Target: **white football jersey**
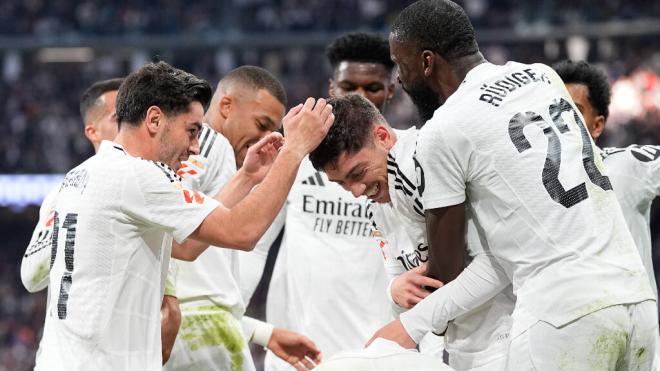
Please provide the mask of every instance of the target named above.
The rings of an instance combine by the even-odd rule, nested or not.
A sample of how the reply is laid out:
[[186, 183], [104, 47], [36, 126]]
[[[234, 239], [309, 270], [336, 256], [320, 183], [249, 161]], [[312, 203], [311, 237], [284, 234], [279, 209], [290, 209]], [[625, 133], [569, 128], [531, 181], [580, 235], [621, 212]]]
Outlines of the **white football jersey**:
[[[191, 301], [206, 301], [202, 305], [214, 304], [219, 305], [230, 310], [235, 317], [240, 319], [244, 313], [245, 307], [238, 284], [238, 250], [210, 246], [194, 261], [177, 261], [178, 269], [176, 288], [178, 298], [181, 303], [187, 303]], [[189, 184], [192, 189], [210, 195], [216, 195], [229, 181], [236, 173], [236, 164], [232, 147], [226, 138], [205, 123], [200, 132], [200, 154], [191, 156], [178, 172], [182, 176], [184, 183]]]
[[483, 232], [489, 248], [510, 276], [517, 299], [514, 317], [513, 336], [539, 319], [558, 327], [609, 305], [638, 302], [654, 298], [641, 260], [626, 226], [610, 181], [604, 172], [600, 156], [594, 156], [594, 144], [562, 81], [552, 69], [542, 64], [528, 65], [510, 62], [503, 66], [484, 63], [471, 70], [456, 92], [452, 94], [420, 131], [416, 156], [423, 170], [421, 192], [426, 209], [442, 208], [466, 202]]
[[[111, 370], [126, 369], [161, 370], [160, 308], [162, 299], [163, 271], [169, 260], [172, 236], [178, 241], [182, 241], [199, 226], [209, 213], [220, 204], [213, 199], [193, 192], [182, 185], [178, 176], [165, 164], [143, 160], [129, 155], [116, 143], [103, 141], [97, 154], [69, 172], [62, 183], [54, 208], [52, 224], [52, 249], [49, 296], [44, 332], [36, 362], [37, 370]], [[34, 233], [39, 235], [42, 225], [38, 225]]]
[[47, 287], [51, 263], [52, 237], [54, 208], [61, 184], [49, 192], [44, 199], [39, 211], [39, 219], [37, 226], [38, 233], [34, 233], [29, 243], [21, 263], [21, 278], [24, 286], [30, 292], [37, 292]]
[[623, 215], [641, 256], [657, 299], [657, 289], [653, 267], [653, 255], [650, 228], [650, 210], [653, 199], [660, 194], [660, 146], [640, 145], [632, 145], [625, 148], [605, 148], [602, 153], [604, 164], [622, 210]]
[[[386, 204], [372, 203], [375, 227], [385, 236], [385, 255], [387, 264], [397, 263], [404, 272], [418, 266], [423, 262], [428, 261], [428, 244], [423, 203], [418, 190], [417, 175], [419, 171], [419, 166], [414, 157], [418, 133], [416, 127], [404, 131], [395, 130], [397, 140], [389, 152], [387, 161], [388, 173], [388, 185], [391, 202]], [[473, 310], [454, 319], [450, 322], [445, 335], [446, 348], [450, 355], [450, 366], [460, 369], [466, 369], [486, 363], [492, 359], [501, 358], [506, 355], [509, 334], [511, 326], [511, 314], [515, 302], [510, 285], [492, 299]], [[473, 219], [468, 218], [468, 249], [471, 256], [484, 253], [481, 241], [474, 226]], [[390, 231], [378, 227], [381, 223], [394, 228]], [[408, 241], [401, 235], [401, 231], [408, 234]], [[391, 244], [390, 237], [396, 242]], [[457, 280], [463, 279], [460, 275]]]
[[[269, 288], [267, 304], [267, 318], [269, 323], [301, 333], [311, 338], [326, 356], [345, 350], [362, 347], [375, 331], [391, 320], [388, 301], [385, 294], [387, 279], [382, 262], [382, 257], [371, 237], [371, 225], [366, 216], [365, 198], [357, 199], [336, 184], [329, 181], [325, 174], [314, 169], [307, 158], [302, 163], [286, 205], [285, 232]], [[291, 366], [268, 356], [266, 369], [275, 369], [278, 363], [283, 369]]]

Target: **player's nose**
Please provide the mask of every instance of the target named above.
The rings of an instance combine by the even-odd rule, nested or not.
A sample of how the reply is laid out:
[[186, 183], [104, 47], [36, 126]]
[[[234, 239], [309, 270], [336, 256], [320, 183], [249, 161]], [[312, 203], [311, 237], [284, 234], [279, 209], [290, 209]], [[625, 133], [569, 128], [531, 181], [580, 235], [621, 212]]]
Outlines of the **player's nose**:
[[349, 184], [350, 191], [353, 195], [355, 198], [359, 197], [363, 195], [366, 189], [366, 185], [359, 183], [354, 183], [350, 185]]
[[199, 141], [197, 137], [196, 137], [192, 140], [191, 140], [189, 148], [189, 153], [192, 155], [198, 155], [200, 151]]

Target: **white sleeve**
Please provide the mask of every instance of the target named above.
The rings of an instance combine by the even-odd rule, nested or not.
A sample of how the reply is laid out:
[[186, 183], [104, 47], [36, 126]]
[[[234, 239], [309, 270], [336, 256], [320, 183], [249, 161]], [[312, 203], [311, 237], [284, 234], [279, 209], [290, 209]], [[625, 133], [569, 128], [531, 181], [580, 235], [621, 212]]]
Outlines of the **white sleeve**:
[[203, 221], [220, 203], [216, 200], [203, 194], [188, 188], [181, 183], [181, 178], [166, 165], [158, 162], [140, 160], [133, 169], [133, 175], [129, 177], [122, 191], [122, 200], [121, 207], [123, 212], [140, 223], [161, 228], [173, 236], [178, 243], [183, 242]]
[[240, 274], [239, 283], [242, 297], [245, 304], [248, 305], [262, 277], [268, 254], [273, 243], [283, 228], [286, 216], [286, 204], [280, 211], [271, 225], [256, 245], [254, 249], [248, 252], [239, 250], [238, 254], [239, 270]]
[[243, 329], [243, 333], [245, 337], [248, 341], [261, 346], [267, 347], [269, 341], [272, 335], [274, 328], [274, 326], [268, 323], [267, 323], [247, 316], [243, 316], [241, 320], [241, 324]]
[[164, 291], [164, 295], [167, 296], [178, 297], [176, 293], [176, 289], [178, 273], [178, 264], [176, 259], [170, 258], [168, 267], [168, 271], [166, 277]]
[[468, 180], [469, 163], [473, 148], [469, 140], [456, 127], [448, 127], [447, 123], [431, 122], [432, 126], [426, 130], [422, 129], [418, 142], [415, 158], [421, 168], [418, 181], [418, 190], [422, 197], [425, 209], [434, 209], [456, 205], [465, 201], [466, 184]]
[[59, 184], [55, 189], [48, 194], [42, 203], [39, 213], [39, 220], [36, 226], [21, 263], [21, 279], [26, 289], [30, 292], [37, 292], [47, 287], [49, 283], [49, 275], [51, 263], [53, 220], [53, 212], [59, 190]]
[[649, 159], [653, 159], [646, 162], [647, 166], [647, 182], [649, 190], [656, 196], [660, 196], [660, 146], [642, 146], [650, 155]]
[[504, 271], [493, 258], [485, 254], [478, 254], [457, 278], [434, 292], [411, 309], [400, 315], [400, 319], [409, 336], [417, 343], [429, 332], [442, 333], [446, 328], [448, 322], [478, 307], [503, 290], [510, 282]]

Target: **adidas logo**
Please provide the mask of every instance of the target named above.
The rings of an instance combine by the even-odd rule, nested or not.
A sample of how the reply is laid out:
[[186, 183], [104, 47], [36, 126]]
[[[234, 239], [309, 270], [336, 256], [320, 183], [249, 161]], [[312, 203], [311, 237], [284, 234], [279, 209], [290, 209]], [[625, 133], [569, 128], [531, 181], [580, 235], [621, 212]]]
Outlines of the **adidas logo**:
[[320, 186], [325, 186], [325, 184], [320, 173], [317, 170], [313, 175], [302, 181], [301, 183], [305, 185]]

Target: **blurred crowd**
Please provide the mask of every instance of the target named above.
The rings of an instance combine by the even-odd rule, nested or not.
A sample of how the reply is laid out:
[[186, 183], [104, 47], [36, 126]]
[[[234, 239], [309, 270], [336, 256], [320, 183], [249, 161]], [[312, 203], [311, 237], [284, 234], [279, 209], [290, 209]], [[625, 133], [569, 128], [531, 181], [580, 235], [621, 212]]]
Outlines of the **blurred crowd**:
[[[127, 75], [140, 60], [163, 59], [208, 80], [214, 86], [224, 73], [241, 64], [262, 65], [280, 78], [287, 90], [290, 105], [295, 105], [308, 96], [326, 96], [330, 71], [321, 46], [305, 48], [292, 45], [281, 49], [166, 50], [137, 52], [143, 59], [100, 53], [89, 63], [42, 63], [33, 51], [0, 58], [0, 111], [3, 133], [0, 137], [0, 174], [34, 173], [64, 173], [91, 155], [94, 150], [82, 134], [82, 124], [78, 111], [80, 93], [95, 80]], [[242, 32], [287, 31], [313, 31], [336, 32], [358, 28], [386, 32], [388, 23], [409, 1], [383, 0], [236, 0], [183, 2], [171, 0], [144, 1], [4, 0], [0, 4], [0, 37], [23, 36], [165, 34], [221, 31], [232, 29]], [[586, 51], [585, 58], [602, 66], [611, 77], [613, 94], [610, 119], [600, 146], [625, 146], [631, 144], [660, 144], [660, 46], [657, 41], [623, 39], [594, 42], [597, 46]], [[0, 231], [5, 237], [1, 248], [8, 258], [0, 260], [0, 371], [29, 369], [33, 363], [45, 309], [45, 294], [28, 295], [20, 283], [18, 264], [34, 224], [36, 209], [30, 208], [19, 214], [0, 208]], [[465, 6], [477, 28], [513, 28], [538, 25], [559, 25], [656, 17], [660, 17], [660, 2], [651, 0], [566, 1], [562, 0], [466, 0], [458, 2]], [[553, 63], [571, 54], [564, 50], [556, 51], [553, 43], [501, 45], [481, 45], [486, 57], [498, 64], [508, 61]], [[387, 112], [388, 120], [399, 128], [420, 124], [414, 109], [400, 88]], [[657, 246], [660, 233], [656, 227], [654, 236]], [[657, 206], [652, 220], [660, 220]]]
[[[0, 35], [63, 35], [79, 33], [102, 35], [133, 34], [155, 34], [192, 33], [233, 30], [254, 31], [272, 31], [347, 30], [359, 27], [370, 29], [382, 29], [410, 1], [394, 0], [226, 0], [219, 1], [207, 0], [191, 2], [172, 0], [147, 1], [143, 0], [121, 1], [86, 0], [82, 1], [66, 0], [55, 1], [39, 0], [3, 0], [0, 4]], [[457, 2], [463, 5], [476, 27], [524, 27], [528, 25], [558, 25], [644, 18], [660, 16], [660, 3], [653, 0], [616, 0], [598, 1], [536, 0], [463, 0]]]

